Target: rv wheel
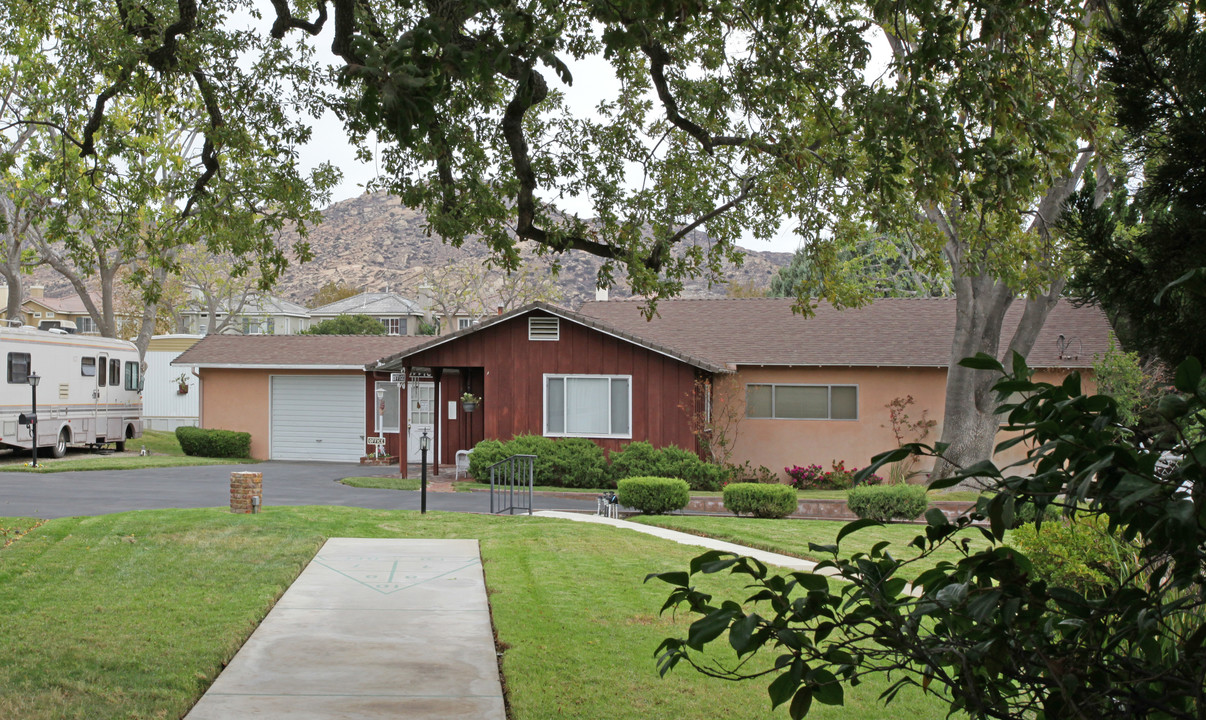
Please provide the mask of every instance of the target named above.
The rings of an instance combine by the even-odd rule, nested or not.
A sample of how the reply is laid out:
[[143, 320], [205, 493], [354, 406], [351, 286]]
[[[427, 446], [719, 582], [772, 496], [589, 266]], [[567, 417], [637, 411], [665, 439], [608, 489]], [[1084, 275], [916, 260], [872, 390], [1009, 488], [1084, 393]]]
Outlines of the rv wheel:
[[52, 456], [55, 458], [61, 458], [65, 456], [67, 451], [67, 446], [69, 439], [69, 435], [67, 430], [63, 429], [60, 433], [56, 442], [52, 449]]

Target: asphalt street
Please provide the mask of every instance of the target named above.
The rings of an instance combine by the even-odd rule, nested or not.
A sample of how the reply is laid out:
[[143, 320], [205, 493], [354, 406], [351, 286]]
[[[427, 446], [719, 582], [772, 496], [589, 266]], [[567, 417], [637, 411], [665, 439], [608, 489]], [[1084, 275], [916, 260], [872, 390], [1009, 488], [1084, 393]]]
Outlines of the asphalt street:
[[[266, 462], [246, 465], [220, 465], [113, 471], [81, 471], [41, 474], [18, 472], [0, 472], [0, 516], [49, 518], [99, 515], [142, 509], [229, 507], [229, 483], [231, 471], [263, 472], [263, 506], [331, 505], [383, 509], [419, 510], [421, 493], [349, 487], [338, 482], [341, 478], [386, 475], [356, 464], [328, 463]], [[427, 492], [428, 510], [489, 513], [489, 494], [484, 492]], [[595, 510], [596, 498], [588, 493], [580, 500], [536, 496], [533, 501], [534, 510]]]

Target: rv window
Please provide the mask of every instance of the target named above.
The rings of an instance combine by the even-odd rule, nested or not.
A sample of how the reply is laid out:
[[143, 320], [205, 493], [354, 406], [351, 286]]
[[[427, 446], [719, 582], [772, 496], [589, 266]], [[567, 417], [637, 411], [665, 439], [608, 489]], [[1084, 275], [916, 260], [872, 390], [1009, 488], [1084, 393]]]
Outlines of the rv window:
[[139, 378], [140, 364], [137, 362], [126, 362], [125, 390], [139, 391], [143, 389], [140, 386]]
[[110, 361], [109, 380], [110, 384], [114, 386], [120, 385], [121, 375], [121, 361], [118, 359], [111, 359]]
[[8, 353], [8, 371], [7, 378], [9, 383], [15, 383], [24, 384], [28, 382], [28, 378], [30, 366], [30, 354], [26, 353]]
[[96, 375], [96, 362], [95, 358], [89, 357], [83, 357], [81, 360], [81, 375], [84, 376], [91, 377]]
[[97, 368], [97, 387], [103, 387], [107, 385], [107, 367], [106, 358], [102, 356], [102, 357], [98, 359]]

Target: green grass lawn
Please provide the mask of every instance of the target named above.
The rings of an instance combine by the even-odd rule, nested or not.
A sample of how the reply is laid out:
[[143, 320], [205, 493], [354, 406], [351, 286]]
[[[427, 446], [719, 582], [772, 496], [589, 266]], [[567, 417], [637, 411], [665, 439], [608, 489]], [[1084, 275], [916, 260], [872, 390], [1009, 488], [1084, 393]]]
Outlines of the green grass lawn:
[[[44, 456], [39, 457], [37, 469], [22, 463], [0, 465], [0, 472], [15, 472], [49, 473], [82, 470], [124, 470], [159, 467], [242, 464], [259, 462], [251, 459], [209, 458], [184, 455], [173, 432], [146, 430], [141, 438], [127, 442], [127, 453], [114, 455], [86, 454], [73, 451], [65, 458], [55, 459]], [[137, 453], [144, 444], [151, 455], [141, 457]]]
[[[496, 629], [507, 650], [502, 660], [514, 720], [692, 718], [752, 719], [787, 715], [770, 713], [765, 680], [736, 684], [708, 679], [684, 668], [659, 679], [652, 654], [664, 635], [684, 633], [685, 622], [658, 613], [669, 587], [661, 583], [643, 584], [645, 573], [686, 569], [694, 549], [625, 530], [550, 519], [316, 507], [268, 507], [259, 515], [234, 515], [222, 509], [147, 511], [47, 521], [0, 551], [0, 690], [0, 718], [181, 718], [327, 537], [479, 538]], [[905, 693], [887, 710], [875, 699], [887, 685], [869, 681], [847, 693], [847, 708], [814, 707], [814, 718], [938, 717], [944, 711], [932, 698]], [[709, 577], [705, 583], [734, 598], [747, 593], [729, 577]], [[0, 528], [30, 528], [34, 520], [0, 518]]]
[[[963, 501], [972, 502], [978, 497], [979, 493], [975, 491], [953, 491], [949, 492], [935, 491], [929, 494], [932, 501]], [[846, 499], [846, 490], [805, 490], [798, 492], [798, 497], [803, 498], [826, 499]], [[612, 490], [596, 488], [570, 488], [554, 486], [545, 486], [535, 485], [533, 491], [564, 492], [590, 494], [600, 494]], [[470, 481], [459, 481], [453, 484], [453, 488], [458, 491], [489, 490], [490, 484]], [[719, 491], [691, 491], [691, 497], [720, 497], [723, 493]], [[392, 489], [410, 489], [402, 487]], [[372, 487], [386, 487], [382, 485]]]
[[421, 489], [421, 479], [415, 478], [381, 477], [349, 477], [339, 481], [344, 484], [352, 487], [382, 489], [416, 491]]
[[[814, 561], [829, 559], [828, 555], [809, 551], [809, 543], [832, 544], [839, 530], [848, 521], [821, 521], [786, 519], [781, 520], [716, 516], [635, 516], [633, 521], [727, 541]], [[867, 527], [846, 537], [840, 548], [843, 553], [867, 552], [878, 542], [887, 540], [892, 543], [889, 549], [893, 556], [902, 560], [916, 556], [920, 551], [907, 546], [916, 536], [924, 534], [924, 526], [917, 524], [889, 524], [877, 527]], [[942, 560], [956, 561], [963, 556], [956, 548], [946, 545], [924, 560], [904, 566], [899, 575], [911, 579]], [[966, 536], [972, 540], [972, 550], [978, 549], [988, 544], [977, 530], [968, 530]]]

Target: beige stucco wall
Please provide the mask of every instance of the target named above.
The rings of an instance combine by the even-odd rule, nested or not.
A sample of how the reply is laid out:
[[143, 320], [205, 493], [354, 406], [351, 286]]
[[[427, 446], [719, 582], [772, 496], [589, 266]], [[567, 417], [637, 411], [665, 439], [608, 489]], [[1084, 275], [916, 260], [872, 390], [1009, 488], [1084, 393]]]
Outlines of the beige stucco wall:
[[275, 375], [347, 375], [350, 371], [328, 370], [286, 370], [201, 368], [200, 373], [200, 427], [251, 433], [251, 457], [258, 459], [269, 459], [270, 423], [270, 378]]
[[[732, 460], [736, 465], [748, 461], [755, 469], [762, 464], [783, 477], [784, 467], [818, 464], [828, 471], [833, 461], [845, 461], [846, 467], [866, 467], [874, 455], [897, 447], [890, 425], [887, 404], [897, 397], [913, 396], [914, 402], [906, 411], [912, 421], [919, 420], [924, 412], [937, 423], [924, 441], [931, 444], [941, 438], [946, 374], [945, 368], [798, 368], [742, 367], [734, 377], [737, 386], [736, 401], [742, 405]], [[830, 385], [858, 385], [858, 420], [755, 419], [743, 417], [745, 385], [751, 383]], [[1034, 379], [1046, 382], [1061, 382], [1066, 371], [1039, 371]], [[1025, 447], [1015, 446], [1001, 461], [1011, 462], [1025, 456]], [[724, 412], [719, 397], [713, 414]], [[929, 469], [933, 462], [921, 462], [918, 469]], [[1088, 380], [1085, 390], [1091, 390], [1093, 384]], [[917, 437], [906, 437], [906, 442], [916, 441]]]

